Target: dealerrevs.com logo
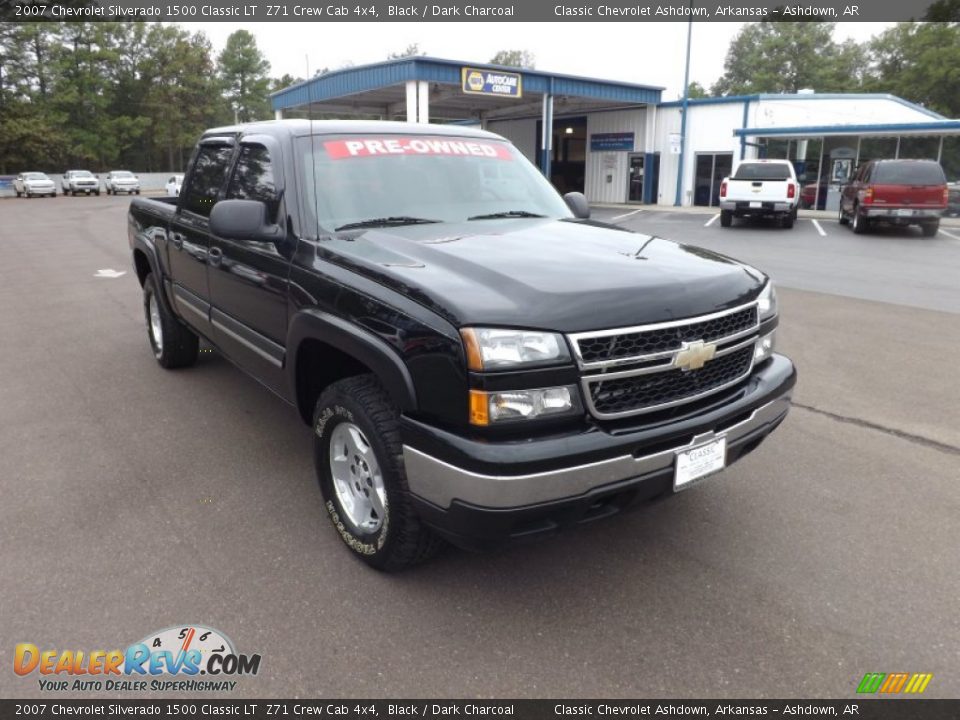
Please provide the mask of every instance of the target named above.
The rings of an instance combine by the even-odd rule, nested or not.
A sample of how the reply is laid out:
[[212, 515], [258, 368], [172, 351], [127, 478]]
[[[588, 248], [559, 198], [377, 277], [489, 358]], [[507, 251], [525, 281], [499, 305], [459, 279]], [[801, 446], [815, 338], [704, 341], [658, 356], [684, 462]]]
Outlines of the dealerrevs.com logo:
[[194, 623], [160, 630], [129, 646], [124, 650], [69, 650], [43, 649], [32, 643], [18, 643], [14, 655], [14, 673], [23, 677], [37, 675], [40, 691], [110, 691], [133, 692], [156, 691], [233, 691], [239, 682], [234, 677], [257, 675], [262, 656], [237, 653], [231, 641], [222, 632]]

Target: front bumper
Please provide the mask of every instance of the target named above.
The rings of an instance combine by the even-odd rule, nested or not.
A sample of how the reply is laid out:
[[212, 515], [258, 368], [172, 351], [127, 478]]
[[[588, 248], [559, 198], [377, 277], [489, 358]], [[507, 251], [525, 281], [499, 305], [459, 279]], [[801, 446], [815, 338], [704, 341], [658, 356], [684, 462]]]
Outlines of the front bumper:
[[573, 435], [514, 443], [482, 443], [450, 435], [405, 418], [403, 423], [404, 455], [408, 483], [415, 504], [423, 520], [456, 544], [466, 547], [491, 547], [519, 537], [547, 532], [609, 515], [634, 501], [672, 491], [676, 453], [720, 436], [727, 438], [727, 466], [755, 448], [787, 415], [796, 374], [793, 364], [784, 356], [776, 355], [750, 378], [728, 403], [688, 419], [632, 432], [612, 433], [598, 428]]
[[866, 206], [862, 206], [862, 211], [869, 219], [877, 219], [908, 223], [920, 220], [931, 220], [938, 219], [943, 216], [944, 208], [897, 208]]
[[53, 195], [56, 193], [55, 186], [49, 186], [38, 187], [34, 186], [26, 186], [23, 192], [35, 195]]
[[125, 193], [132, 193], [137, 192], [141, 189], [139, 185], [124, 185], [114, 184], [111, 188], [112, 192]]
[[[739, 213], [750, 214], [784, 213], [792, 211], [794, 205], [789, 202], [747, 201], [736, 201], [724, 200], [719, 202], [721, 210], [727, 210]], [[751, 206], [751, 202], [760, 202], [758, 207]]]

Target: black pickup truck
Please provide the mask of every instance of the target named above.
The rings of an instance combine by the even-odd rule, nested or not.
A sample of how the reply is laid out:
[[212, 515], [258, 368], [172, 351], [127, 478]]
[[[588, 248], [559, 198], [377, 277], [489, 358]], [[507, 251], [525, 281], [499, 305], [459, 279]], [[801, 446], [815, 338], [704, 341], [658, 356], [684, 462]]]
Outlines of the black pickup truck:
[[497, 135], [462, 127], [397, 123], [287, 120], [219, 128], [205, 133], [194, 151], [179, 198], [132, 200], [128, 221], [129, 241], [143, 296], [150, 346], [161, 367], [178, 369], [195, 363], [201, 337], [295, 408], [314, 431], [314, 462], [327, 514], [348, 548], [376, 568], [392, 570], [426, 559], [447, 540], [469, 549], [489, 547], [609, 516], [637, 501], [687, 488], [751, 452], [787, 415], [796, 375], [791, 361], [773, 351], [778, 308], [772, 284], [761, 272], [725, 256], [590, 220], [588, 204], [578, 192], [562, 198], [516, 148]]

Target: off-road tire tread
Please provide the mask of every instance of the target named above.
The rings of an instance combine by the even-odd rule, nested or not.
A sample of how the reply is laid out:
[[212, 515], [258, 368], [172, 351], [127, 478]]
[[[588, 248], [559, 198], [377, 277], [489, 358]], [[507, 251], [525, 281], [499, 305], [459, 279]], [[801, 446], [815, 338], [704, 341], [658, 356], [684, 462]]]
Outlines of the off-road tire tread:
[[337, 395], [345, 395], [361, 407], [366, 420], [372, 425], [372, 431], [380, 438], [387, 449], [388, 457], [380, 459], [387, 467], [391, 481], [399, 485], [397, 496], [390, 508], [390, 527], [389, 554], [383, 558], [369, 563], [378, 569], [390, 572], [396, 571], [430, 560], [446, 547], [446, 543], [423, 523], [413, 509], [402, 456], [402, 445], [399, 429], [399, 412], [386, 390], [373, 374], [365, 374], [347, 378], [334, 383], [324, 390], [317, 402], [314, 413], [314, 428], [321, 408], [337, 405]]
[[[179, 321], [168, 313], [162, 301], [157, 300], [162, 323], [164, 349], [157, 361], [163, 368], [172, 369], [190, 367], [196, 363], [199, 353], [199, 337]], [[146, 318], [147, 296], [148, 292], [156, 294], [158, 290], [152, 273], [148, 273], [144, 280], [144, 305]], [[154, 344], [150, 342], [151, 352]], [[148, 342], [150, 332], [148, 324]]]

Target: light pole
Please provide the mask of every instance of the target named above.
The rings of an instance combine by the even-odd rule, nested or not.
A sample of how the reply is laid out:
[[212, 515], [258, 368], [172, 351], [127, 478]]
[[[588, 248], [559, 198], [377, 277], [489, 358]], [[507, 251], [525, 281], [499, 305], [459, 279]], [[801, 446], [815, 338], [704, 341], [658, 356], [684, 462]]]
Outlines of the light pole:
[[[686, 129], [689, 95], [689, 78], [691, 47], [692, 27], [692, 18], [688, 23], [685, 70], [681, 114], [680, 149], [675, 200], [674, 206], [681, 207], [685, 152]], [[692, 4], [692, 0], [688, 4], [689, 8]]]

